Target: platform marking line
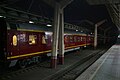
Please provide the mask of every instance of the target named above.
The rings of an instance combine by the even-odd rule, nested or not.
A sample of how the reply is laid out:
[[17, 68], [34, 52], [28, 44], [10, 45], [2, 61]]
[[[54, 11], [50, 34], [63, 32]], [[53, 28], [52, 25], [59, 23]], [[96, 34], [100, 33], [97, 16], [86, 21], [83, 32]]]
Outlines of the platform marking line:
[[[93, 79], [98, 71], [101, 67], [110, 54], [110, 51], [109, 54], [105, 57], [103, 61], [100, 65], [95, 71], [92, 76], [91, 76], [89, 80], [93, 80]], [[108, 51], [109, 51], [109, 50], [108, 49]], [[106, 53], [107, 53], [107, 52], [106, 51]]]

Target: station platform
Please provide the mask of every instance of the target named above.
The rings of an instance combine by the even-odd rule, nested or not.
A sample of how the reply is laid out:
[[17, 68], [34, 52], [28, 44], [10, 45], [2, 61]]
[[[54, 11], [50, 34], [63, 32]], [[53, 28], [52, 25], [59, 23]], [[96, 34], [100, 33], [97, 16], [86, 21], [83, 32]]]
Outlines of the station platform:
[[120, 80], [120, 45], [114, 45], [103, 55], [93, 64], [86, 70], [78, 77], [74, 80]]

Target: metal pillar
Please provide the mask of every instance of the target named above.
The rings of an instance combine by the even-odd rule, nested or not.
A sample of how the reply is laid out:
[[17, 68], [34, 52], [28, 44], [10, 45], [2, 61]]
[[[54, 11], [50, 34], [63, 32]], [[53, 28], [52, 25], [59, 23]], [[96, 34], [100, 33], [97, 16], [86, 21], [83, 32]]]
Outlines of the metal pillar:
[[56, 2], [54, 14], [54, 27], [53, 36], [52, 49], [51, 63], [51, 67], [53, 68], [56, 68], [57, 62], [57, 55], [58, 43], [59, 29], [59, 10], [60, 8], [59, 3]]
[[106, 21], [106, 20], [107, 19], [103, 20], [95, 24], [95, 28], [94, 37], [94, 49], [96, 49], [97, 45], [97, 28]]
[[60, 11], [60, 21], [59, 34], [59, 64], [64, 64], [64, 13], [62, 8]]
[[[54, 22], [54, 28], [53, 35], [52, 50], [51, 65], [52, 68], [56, 68], [57, 62], [57, 56], [58, 42], [58, 36], [60, 36], [59, 39], [60, 39], [59, 44], [59, 60], [60, 64], [64, 64], [64, 21], [63, 17], [64, 19], [63, 10], [64, 8], [74, 0], [62, 0], [64, 1], [57, 3], [59, 2], [55, 2], [55, 7]], [[61, 22], [60, 24], [58, 23]], [[60, 25], [60, 29], [59, 27]]]
[[95, 24], [95, 28], [94, 35], [94, 47], [96, 50], [97, 44], [97, 24]]

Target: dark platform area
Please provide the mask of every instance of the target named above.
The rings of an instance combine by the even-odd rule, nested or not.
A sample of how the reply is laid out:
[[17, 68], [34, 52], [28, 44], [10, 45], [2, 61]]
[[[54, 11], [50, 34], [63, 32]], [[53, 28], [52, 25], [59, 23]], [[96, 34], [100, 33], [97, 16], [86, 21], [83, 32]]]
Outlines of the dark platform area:
[[83, 73], [75, 80], [120, 80], [120, 45], [114, 45], [102, 56], [100, 57], [102, 58], [100, 58], [91, 66]]

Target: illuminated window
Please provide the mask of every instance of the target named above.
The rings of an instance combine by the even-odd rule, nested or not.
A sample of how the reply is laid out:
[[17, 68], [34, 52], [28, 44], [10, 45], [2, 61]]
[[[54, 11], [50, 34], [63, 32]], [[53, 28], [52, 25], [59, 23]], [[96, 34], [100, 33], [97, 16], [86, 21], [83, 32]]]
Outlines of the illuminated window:
[[73, 42], [73, 38], [74, 37], [70, 36], [70, 42]]
[[86, 39], [87, 38], [83, 37], [83, 41], [86, 41]]
[[78, 42], [80, 42], [80, 37], [78, 37]]
[[69, 43], [68, 36], [65, 36], [65, 40], [66, 44], [68, 41]]
[[90, 36], [89, 39], [90, 40], [91, 40]]
[[52, 43], [53, 39], [51, 36], [51, 41]]
[[46, 38], [44, 39], [48, 39], [48, 35], [43, 36]]
[[17, 46], [17, 36], [15, 34], [13, 37], [13, 46]]
[[42, 44], [46, 44], [46, 41], [47, 37], [43, 36], [42, 37]]
[[81, 37], [81, 41], [83, 41], [83, 37]]
[[77, 38], [78, 37], [74, 36], [74, 42], [77, 42]]
[[36, 44], [36, 42], [37, 36], [35, 35], [29, 35], [29, 44], [32, 45], [32, 44]]
[[93, 39], [95, 38], [91, 38], [91, 41], [95, 40]]

